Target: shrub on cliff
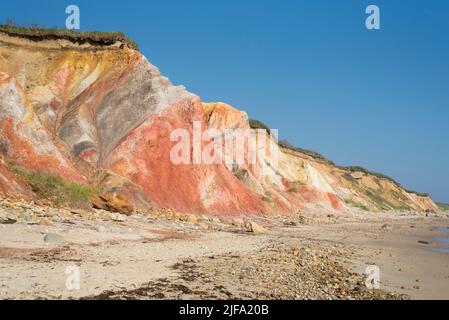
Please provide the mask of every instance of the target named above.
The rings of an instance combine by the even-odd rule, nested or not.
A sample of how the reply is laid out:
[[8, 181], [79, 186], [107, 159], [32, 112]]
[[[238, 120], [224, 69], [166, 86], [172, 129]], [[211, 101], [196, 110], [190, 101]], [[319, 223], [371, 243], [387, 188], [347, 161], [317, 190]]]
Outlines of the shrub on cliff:
[[8, 166], [11, 171], [21, 177], [28, 184], [39, 199], [45, 199], [58, 206], [66, 205], [72, 207], [77, 207], [81, 208], [90, 207], [91, 198], [99, 193], [99, 191], [84, 185], [77, 183], [65, 181], [58, 177], [50, 175], [40, 172], [27, 170], [18, 166], [9, 161]]
[[449, 204], [441, 203], [436, 203], [441, 210], [445, 211], [449, 211]]

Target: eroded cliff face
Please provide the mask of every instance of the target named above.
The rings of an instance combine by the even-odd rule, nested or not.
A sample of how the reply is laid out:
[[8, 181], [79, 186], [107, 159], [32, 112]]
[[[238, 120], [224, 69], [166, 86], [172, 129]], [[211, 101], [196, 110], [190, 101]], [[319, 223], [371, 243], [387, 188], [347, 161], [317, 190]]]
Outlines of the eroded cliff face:
[[[276, 167], [265, 153], [257, 152], [255, 163], [247, 158], [241, 164], [174, 164], [169, 155], [176, 143], [169, 137], [174, 130], [181, 128], [194, 135], [194, 121], [204, 128], [215, 129], [217, 135], [224, 135], [227, 129], [249, 130], [248, 118], [246, 114], [224, 103], [203, 104], [198, 96], [190, 93], [183, 87], [175, 86], [137, 51], [116, 44], [106, 47], [79, 46], [63, 41], [34, 41], [10, 37], [0, 33], [0, 151], [2, 159], [0, 163], [0, 192], [8, 196], [32, 197], [32, 192], [21, 179], [8, 170], [7, 161], [13, 161], [21, 167], [58, 176], [66, 180], [97, 186], [105, 193], [120, 194], [142, 210], [157, 207], [172, 208], [184, 212], [222, 214], [250, 214], [289, 213], [310, 205], [319, 205], [332, 210], [341, 211], [353, 207], [365, 210], [402, 209], [423, 211], [437, 208], [430, 198], [407, 192], [391, 181], [360, 172], [349, 172], [305, 154], [287, 149], [279, 149]], [[263, 136], [268, 144], [271, 140], [270, 136]]]

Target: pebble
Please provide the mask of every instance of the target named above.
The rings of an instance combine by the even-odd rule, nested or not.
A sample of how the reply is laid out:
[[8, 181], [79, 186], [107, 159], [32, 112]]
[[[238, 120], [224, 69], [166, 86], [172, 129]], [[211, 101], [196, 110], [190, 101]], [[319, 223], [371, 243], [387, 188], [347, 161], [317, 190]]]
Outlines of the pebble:
[[[334, 247], [324, 247], [320, 245], [310, 244], [299, 247], [292, 247], [278, 242], [250, 255], [244, 255], [231, 259], [227, 257], [216, 256], [213, 260], [209, 259], [207, 263], [213, 263], [206, 270], [220, 270], [219, 277], [214, 280], [218, 285], [227, 274], [237, 285], [236, 295], [229, 298], [234, 299], [245, 298], [263, 300], [297, 300], [310, 299], [314, 300], [331, 299], [350, 299], [365, 300], [380, 299], [384, 300], [399, 299], [407, 299], [407, 296], [380, 290], [368, 290], [365, 284], [365, 276], [351, 272], [334, 260], [333, 256], [338, 253], [346, 254], [350, 253]], [[248, 292], [248, 287], [255, 288]], [[204, 269], [207, 264], [202, 264]]]
[[45, 243], [54, 244], [62, 244], [66, 242], [65, 238], [57, 234], [51, 233], [49, 233], [45, 235], [43, 240], [44, 240]]

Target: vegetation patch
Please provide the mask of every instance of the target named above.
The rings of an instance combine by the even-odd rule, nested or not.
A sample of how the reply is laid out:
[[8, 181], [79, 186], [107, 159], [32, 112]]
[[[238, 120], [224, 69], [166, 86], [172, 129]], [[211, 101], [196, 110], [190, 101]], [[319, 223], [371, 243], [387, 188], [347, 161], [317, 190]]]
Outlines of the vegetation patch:
[[88, 31], [79, 31], [56, 28], [47, 28], [35, 25], [27, 26], [20, 26], [9, 20], [7, 25], [0, 25], [0, 32], [3, 32], [11, 36], [15, 36], [29, 39], [34, 41], [49, 40], [55, 40], [62, 39], [81, 44], [86, 43], [93, 45], [107, 46], [119, 41], [122, 42], [132, 49], [139, 50], [137, 43], [133, 40], [129, 38], [122, 32], [110, 32]]
[[380, 196], [375, 194], [371, 191], [367, 191], [367, 194], [374, 203], [380, 208], [386, 210], [391, 209], [401, 211], [408, 211], [412, 209], [408, 206], [404, 204], [405, 205], [400, 205], [398, 206], [392, 203]]
[[449, 211], [449, 204], [443, 203], [436, 203], [439, 208], [444, 211]]
[[253, 129], [262, 129], [267, 131], [267, 133], [270, 133], [271, 130], [269, 126], [268, 126], [262, 122], [258, 120], [252, 119], [250, 119], [249, 122], [250, 128]]
[[20, 167], [9, 161], [8, 166], [11, 171], [21, 177], [31, 188], [38, 198], [47, 200], [58, 206], [66, 205], [72, 207], [77, 207], [81, 208], [90, 207], [91, 199], [94, 195], [98, 195], [99, 191], [84, 185], [72, 182], [68, 182], [58, 177], [35, 171], [31, 171]]
[[364, 211], [369, 211], [369, 209], [363, 204], [359, 202], [355, 201], [351, 199], [344, 199], [344, 202], [348, 205], [352, 207], [358, 208]]

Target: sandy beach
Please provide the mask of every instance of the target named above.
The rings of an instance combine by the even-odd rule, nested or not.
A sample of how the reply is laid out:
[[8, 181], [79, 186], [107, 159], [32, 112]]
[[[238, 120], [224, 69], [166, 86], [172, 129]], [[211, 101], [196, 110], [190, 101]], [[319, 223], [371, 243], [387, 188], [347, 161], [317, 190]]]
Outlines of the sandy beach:
[[[248, 232], [246, 220], [227, 217], [185, 217], [169, 211], [126, 217], [96, 210], [96, 212], [61, 210], [26, 205], [14, 205], [15, 218], [2, 212], [0, 228], [0, 299], [270, 299], [449, 299], [449, 254], [435, 250], [448, 248], [434, 239], [449, 236], [442, 227], [449, 227], [449, 219], [426, 217], [422, 215], [404, 216], [385, 214], [348, 213], [341, 216], [318, 211], [289, 218], [253, 218], [260, 226], [264, 226], [268, 232]], [[380, 285], [379, 290], [367, 288], [365, 271], [368, 265], [378, 265]], [[74, 266], [79, 273], [79, 289], [67, 284]]]

